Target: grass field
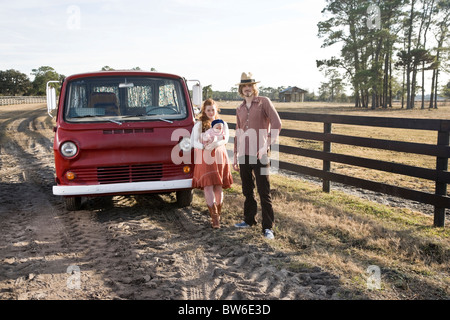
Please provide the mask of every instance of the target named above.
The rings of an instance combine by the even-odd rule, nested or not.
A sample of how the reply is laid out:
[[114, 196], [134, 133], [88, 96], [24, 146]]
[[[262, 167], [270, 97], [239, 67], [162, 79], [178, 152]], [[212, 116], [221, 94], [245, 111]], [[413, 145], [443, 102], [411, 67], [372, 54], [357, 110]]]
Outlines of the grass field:
[[[268, 241], [264, 239], [258, 226], [242, 232], [240, 241], [244, 243], [266, 244], [290, 257], [290, 261], [278, 268], [293, 271], [317, 267], [338, 276], [344, 293], [335, 298], [344, 299], [448, 299], [450, 295], [450, 270], [448, 262], [450, 258], [450, 229], [432, 227], [433, 217], [409, 210], [389, 207], [368, 201], [335, 190], [328, 194], [321, 192], [321, 188], [299, 179], [272, 174], [271, 179], [272, 198], [275, 215], [275, 241]], [[231, 189], [225, 191], [224, 211], [222, 220], [225, 227], [230, 227], [243, 218], [243, 199], [239, 175], [234, 171], [234, 183]], [[369, 266], [376, 266], [380, 268], [381, 280], [379, 289], [373, 289], [367, 286]], [[193, 206], [202, 209], [206, 209], [201, 191], [196, 189]]]

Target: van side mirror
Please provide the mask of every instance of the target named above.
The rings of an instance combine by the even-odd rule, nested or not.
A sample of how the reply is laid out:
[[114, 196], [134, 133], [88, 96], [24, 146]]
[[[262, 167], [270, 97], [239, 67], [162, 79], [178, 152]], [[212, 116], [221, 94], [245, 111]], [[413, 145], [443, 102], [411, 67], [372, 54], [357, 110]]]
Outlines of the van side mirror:
[[198, 83], [194, 85], [192, 90], [193, 94], [193, 105], [199, 108], [201, 107], [203, 101], [202, 100], [202, 88], [200, 82], [198, 82]]
[[59, 81], [48, 81], [47, 84], [46, 88], [47, 102], [47, 107], [49, 116], [53, 118], [52, 111], [56, 110], [57, 109], [56, 98], [56, 91], [54, 87], [50, 87], [49, 84], [52, 83], [59, 83]]
[[202, 97], [202, 88], [201, 84], [199, 80], [185, 80], [188, 82], [195, 82], [197, 83], [192, 86], [192, 100], [194, 116], [196, 117], [201, 111], [201, 106], [203, 102]]

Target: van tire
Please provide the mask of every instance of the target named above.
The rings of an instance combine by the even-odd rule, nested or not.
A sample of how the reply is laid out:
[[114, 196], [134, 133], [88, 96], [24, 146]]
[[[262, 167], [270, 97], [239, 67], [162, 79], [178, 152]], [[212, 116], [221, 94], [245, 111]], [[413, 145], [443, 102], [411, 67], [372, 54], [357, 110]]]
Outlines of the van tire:
[[185, 190], [177, 191], [176, 193], [177, 205], [180, 207], [186, 207], [191, 205], [193, 198], [193, 193], [192, 189], [190, 190]]
[[64, 200], [65, 206], [68, 211], [76, 211], [81, 209], [81, 197], [65, 197]]

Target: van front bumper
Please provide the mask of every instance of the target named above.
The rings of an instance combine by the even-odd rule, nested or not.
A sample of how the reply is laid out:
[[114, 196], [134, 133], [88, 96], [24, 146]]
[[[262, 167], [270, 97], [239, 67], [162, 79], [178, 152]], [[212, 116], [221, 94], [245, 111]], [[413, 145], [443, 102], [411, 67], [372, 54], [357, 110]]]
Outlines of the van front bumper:
[[192, 188], [192, 179], [184, 179], [180, 180], [159, 181], [145, 182], [119, 183], [112, 184], [77, 186], [53, 186], [53, 194], [61, 196], [80, 196], [110, 194], [132, 193], [153, 192], [175, 191], [182, 189], [188, 189]]

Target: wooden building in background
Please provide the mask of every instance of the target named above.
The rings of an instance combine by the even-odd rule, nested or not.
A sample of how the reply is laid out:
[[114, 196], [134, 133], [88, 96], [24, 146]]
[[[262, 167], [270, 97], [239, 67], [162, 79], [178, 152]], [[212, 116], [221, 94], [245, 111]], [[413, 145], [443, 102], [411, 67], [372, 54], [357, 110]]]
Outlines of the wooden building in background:
[[279, 101], [282, 102], [302, 102], [304, 101], [305, 93], [307, 93], [307, 91], [294, 86], [295, 87], [289, 87], [279, 92]]

